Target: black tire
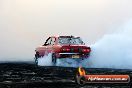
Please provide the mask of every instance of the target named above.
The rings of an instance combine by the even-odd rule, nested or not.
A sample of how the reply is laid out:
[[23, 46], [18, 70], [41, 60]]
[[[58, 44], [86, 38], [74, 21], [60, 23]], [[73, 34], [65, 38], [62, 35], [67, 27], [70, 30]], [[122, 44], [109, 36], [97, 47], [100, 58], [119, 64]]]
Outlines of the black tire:
[[57, 60], [55, 53], [53, 53], [52, 56], [52, 62], [55, 66], [56, 62], [56, 58]]
[[35, 57], [35, 64], [38, 65], [38, 62], [39, 54], [40, 53], [36, 52]]
[[38, 60], [39, 59], [35, 58], [35, 63], [38, 67]]

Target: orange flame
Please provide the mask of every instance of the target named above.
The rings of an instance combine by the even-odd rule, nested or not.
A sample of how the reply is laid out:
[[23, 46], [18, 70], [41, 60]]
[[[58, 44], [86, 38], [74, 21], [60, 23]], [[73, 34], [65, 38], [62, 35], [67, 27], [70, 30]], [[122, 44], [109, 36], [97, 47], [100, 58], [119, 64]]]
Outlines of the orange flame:
[[81, 67], [79, 67], [78, 70], [80, 76], [82, 76], [86, 75], [86, 71]]

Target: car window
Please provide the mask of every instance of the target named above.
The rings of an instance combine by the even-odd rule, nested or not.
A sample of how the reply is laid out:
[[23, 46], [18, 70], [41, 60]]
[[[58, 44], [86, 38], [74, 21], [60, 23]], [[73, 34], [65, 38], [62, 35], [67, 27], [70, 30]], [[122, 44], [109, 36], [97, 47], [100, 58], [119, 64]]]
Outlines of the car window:
[[56, 40], [54, 37], [53, 37], [51, 41], [51, 45], [54, 45]]
[[82, 42], [81, 38], [77, 37], [78, 38], [71, 37], [73, 38], [65, 38], [67, 37], [63, 38], [60, 37], [59, 39], [59, 43], [62, 44], [83, 44], [83, 40]]

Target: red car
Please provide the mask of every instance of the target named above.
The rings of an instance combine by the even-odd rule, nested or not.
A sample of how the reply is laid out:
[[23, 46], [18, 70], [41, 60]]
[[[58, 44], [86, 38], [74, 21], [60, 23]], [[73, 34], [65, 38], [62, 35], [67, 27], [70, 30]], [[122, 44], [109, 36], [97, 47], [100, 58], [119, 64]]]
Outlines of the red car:
[[35, 60], [37, 63], [38, 58], [48, 55], [50, 52], [52, 56], [52, 61], [54, 65], [56, 63], [56, 59], [67, 58], [79, 59], [83, 59], [88, 58], [89, 55], [91, 51], [91, 48], [90, 47], [85, 45], [85, 44], [81, 39], [80, 37], [70, 36], [52, 36], [48, 38], [44, 44], [44, 45], [37, 47], [35, 51], [36, 52], [35, 57], [36, 59]]

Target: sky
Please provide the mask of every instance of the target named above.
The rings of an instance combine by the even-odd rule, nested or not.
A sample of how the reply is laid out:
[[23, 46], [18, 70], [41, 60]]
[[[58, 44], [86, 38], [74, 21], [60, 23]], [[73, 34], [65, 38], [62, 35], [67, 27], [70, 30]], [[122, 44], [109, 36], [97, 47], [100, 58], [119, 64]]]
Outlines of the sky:
[[23, 60], [23, 58], [27, 58], [27, 60], [29, 60], [33, 59], [34, 55], [34, 51], [37, 46], [42, 45], [45, 41], [45, 39], [52, 35], [73, 35], [82, 37], [82, 38], [85, 42], [89, 44], [93, 44], [100, 39], [106, 34], [109, 34], [115, 32], [119, 26], [120, 26], [131, 19], [132, 17], [132, 4], [131, 6], [132, 1], [130, 0], [0, 0], [0, 50], [0, 60]]

